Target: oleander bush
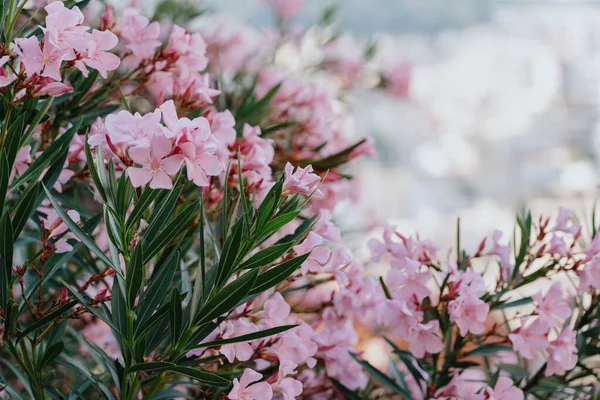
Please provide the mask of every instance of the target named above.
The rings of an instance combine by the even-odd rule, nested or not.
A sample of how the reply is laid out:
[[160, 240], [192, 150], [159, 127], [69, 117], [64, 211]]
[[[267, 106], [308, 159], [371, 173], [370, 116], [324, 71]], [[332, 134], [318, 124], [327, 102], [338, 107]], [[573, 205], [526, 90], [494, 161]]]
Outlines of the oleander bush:
[[[340, 34], [334, 9], [327, 9], [314, 27], [301, 31], [292, 23], [303, 2], [298, 0], [271, 0], [277, 28], [264, 31], [221, 23], [197, 33], [184, 27], [207, 11], [172, 1], [160, 2], [152, 19], [133, 6], [117, 10], [98, 2], [53, 2], [0, 1], [0, 397], [14, 399], [315, 399], [597, 399], [599, 339], [600, 240], [593, 220], [589, 233], [576, 223], [571, 211], [562, 207], [557, 218], [533, 218], [530, 213], [518, 218], [513, 242], [503, 241], [499, 231], [472, 251], [461, 248], [460, 229], [453, 253], [440, 252], [437, 245], [386, 226], [381, 237], [369, 240], [372, 258], [361, 261], [342, 245], [341, 230], [333, 223], [337, 204], [356, 198], [351, 166], [358, 158], [375, 154], [372, 138], [352, 141], [346, 133], [354, 88], [383, 89], [396, 96], [406, 96], [411, 69], [405, 62], [388, 71], [375, 70], [368, 61], [377, 47]], [[292, 72], [275, 61], [287, 46], [302, 46], [310, 40], [321, 55]], [[360, 350], [364, 335], [385, 340], [389, 350], [373, 360]], [[388, 265], [385, 276], [374, 276], [370, 264]]]

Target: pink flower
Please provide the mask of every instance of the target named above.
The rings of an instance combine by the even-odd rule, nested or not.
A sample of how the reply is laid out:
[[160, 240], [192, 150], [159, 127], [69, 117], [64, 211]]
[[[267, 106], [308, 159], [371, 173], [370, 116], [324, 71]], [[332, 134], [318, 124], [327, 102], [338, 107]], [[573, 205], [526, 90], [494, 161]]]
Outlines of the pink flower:
[[497, 230], [493, 234], [493, 244], [492, 248], [488, 252], [489, 255], [495, 255], [500, 258], [500, 262], [502, 277], [503, 280], [508, 281], [512, 275], [514, 267], [510, 260], [510, 246], [506, 245], [501, 245], [497, 242], [502, 238], [503, 234], [501, 231]]
[[393, 300], [386, 300], [386, 313], [383, 317], [383, 321], [385, 325], [394, 329], [394, 333], [400, 336], [404, 340], [408, 340], [412, 327], [418, 324], [418, 318], [422, 318], [422, 312], [410, 310], [405, 300], [391, 299]]
[[495, 386], [493, 390], [488, 389], [487, 394], [489, 395], [488, 400], [524, 400], [524, 395], [522, 391], [518, 388], [514, 386], [513, 382], [510, 378], [504, 377], [499, 377]]
[[541, 320], [542, 320], [551, 328], [562, 326], [562, 322], [571, 315], [571, 307], [563, 297], [563, 294], [560, 283], [555, 282], [547, 292], [545, 296], [543, 296], [541, 291], [536, 293], [531, 296], [537, 304], [536, 310]]
[[[236, 343], [222, 345], [220, 351], [227, 359], [232, 364], [236, 359], [240, 361], [246, 361], [250, 359], [254, 353], [254, 350], [249, 342], [240, 342]], [[226, 339], [252, 333], [259, 331], [256, 325], [244, 318], [240, 318], [232, 322], [228, 321], [224, 323], [224, 328], [223, 339]]]
[[[581, 290], [588, 291], [590, 287], [596, 289], [600, 289], [600, 258], [595, 257], [586, 263], [583, 269], [577, 271], [577, 274], [580, 280], [579, 287]], [[597, 239], [600, 235], [596, 235]]]
[[118, 44], [118, 39], [116, 35], [109, 31], [99, 31], [94, 29], [91, 34], [91, 38], [87, 43], [87, 50], [82, 60], [78, 60], [75, 64], [86, 78], [88, 75], [88, 71], [85, 65], [98, 70], [101, 76], [106, 79], [107, 77], [107, 71], [111, 71], [117, 69], [120, 64], [120, 58], [114, 54], [105, 51], [113, 48]]
[[121, 35], [126, 41], [126, 48], [132, 52], [136, 62], [152, 57], [156, 47], [162, 43], [158, 39], [160, 32], [160, 25], [157, 21], [150, 23], [148, 19], [144, 16], [136, 14], [136, 10], [130, 9], [125, 9], [121, 26]]
[[206, 68], [208, 61], [206, 54], [206, 45], [202, 37], [199, 33], [190, 34], [186, 29], [174, 24], [173, 26], [168, 45], [166, 50], [173, 52], [179, 55], [179, 62], [184, 64], [188, 68], [193, 71], [201, 71]]
[[389, 270], [386, 277], [386, 283], [391, 287], [399, 286], [400, 288], [394, 291], [394, 296], [404, 300], [412, 300], [414, 295], [420, 302], [431, 293], [427, 286], [432, 276], [431, 270], [427, 268], [422, 272], [420, 272], [421, 263], [417, 261], [404, 257], [403, 259], [396, 259], [391, 262], [392, 269]]
[[171, 189], [173, 185], [170, 177], [176, 174], [179, 170], [184, 158], [180, 155], [175, 155], [167, 157], [170, 154], [172, 146], [169, 139], [160, 135], [156, 135], [152, 137], [149, 148], [140, 146], [129, 149], [129, 155], [133, 161], [143, 166], [139, 168], [135, 167], [128, 167], [127, 172], [134, 187], [144, 187], [149, 181], [151, 189]]
[[557, 254], [563, 257], [568, 257], [570, 252], [570, 251], [565, 242], [564, 238], [557, 235], [558, 234], [553, 234], [551, 239], [549, 248], [546, 251], [546, 253], [552, 255]]
[[233, 380], [233, 387], [231, 391], [228, 395], [228, 398], [232, 400], [271, 400], [273, 396], [273, 391], [270, 385], [266, 382], [253, 383], [262, 378], [262, 374], [246, 367], [239, 381], [237, 378]]
[[27, 170], [29, 165], [32, 161], [30, 151], [31, 153], [31, 145], [27, 145], [22, 148], [18, 152], [13, 165], [9, 179], [9, 186], [12, 182], [16, 174], [21, 175]]
[[91, 125], [88, 137], [88, 144], [93, 147], [100, 145], [106, 144], [106, 136], [108, 132], [106, 131], [103, 120], [99, 117]]
[[0, 88], [2, 88], [8, 85], [13, 82], [16, 78], [16, 76], [15, 75], [11, 73], [7, 74], [3, 67], [10, 59], [10, 57], [8, 56], [2, 56], [4, 57], [0, 57]]
[[256, 315], [260, 316], [262, 318], [262, 322], [269, 327], [274, 327], [284, 325], [289, 315], [291, 310], [290, 306], [279, 292], [276, 292], [271, 298], [267, 300], [263, 306], [263, 311], [262, 311]]
[[209, 123], [206, 118], [200, 117], [191, 120], [187, 118], [178, 119], [176, 113], [173, 101], [169, 100], [160, 106], [164, 121], [168, 129], [164, 131], [167, 136], [176, 138], [176, 144], [181, 150], [186, 164], [186, 168], [188, 179], [193, 181], [198, 186], [209, 186], [209, 180], [208, 176], [218, 176], [223, 170], [223, 166], [220, 162], [215, 154], [217, 150], [217, 146], [211, 135]]
[[[59, 236], [66, 232], [68, 228], [64, 223], [56, 211], [52, 208], [47, 214], [46, 218], [43, 219], [43, 224], [44, 228], [48, 233], [48, 238], [54, 238]], [[55, 244], [55, 251], [58, 253], [62, 253], [71, 251], [74, 248], [65, 240], [70, 239], [80, 240], [72, 233], [68, 232], [53, 244]], [[69, 217], [76, 223], [80, 223], [80, 216], [78, 212], [74, 210], [65, 211]]]
[[59, 82], [51, 82], [41, 87], [38, 93], [40, 95], [48, 95], [52, 97], [57, 97], [62, 95], [73, 91], [73, 89], [70, 85]]
[[235, 120], [229, 109], [222, 112], [216, 112], [212, 110], [206, 117], [210, 123], [212, 133], [219, 141], [225, 145], [230, 145], [234, 143], [236, 139]]
[[313, 169], [311, 165], [309, 165], [305, 168], [297, 167], [295, 171], [293, 166], [288, 162], [285, 167], [285, 173], [286, 177], [283, 186], [284, 190], [286, 190], [290, 193], [300, 193], [308, 195], [312, 193], [316, 189], [315, 195], [320, 195], [321, 193], [317, 188], [322, 179], [319, 176], [313, 173]]
[[323, 237], [327, 241], [331, 243], [339, 243], [341, 240], [341, 234], [340, 229], [335, 226], [331, 220], [332, 216], [331, 212], [327, 210], [319, 210], [319, 217], [314, 227], [313, 231]]
[[534, 359], [536, 351], [541, 351], [547, 349], [549, 345], [547, 337], [548, 327], [545, 322], [538, 318], [531, 322], [532, 317], [527, 318], [521, 318], [521, 327], [514, 333], [509, 334], [509, 337], [513, 345], [514, 350], [520, 353], [521, 356], [527, 359]]
[[436, 320], [432, 320], [425, 324], [417, 323], [410, 328], [407, 340], [410, 344], [410, 350], [413, 355], [418, 358], [424, 358], [425, 353], [434, 354], [439, 353], [444, 347], [444, 346], [438, 333], [439, 329], [439, 322]]
[[387, 224], [385, 224], [384, 227], [383, 238], [383, 242], [376, 239], [370, 239], [367, 244], [371, 253], [371, 259], [376, 262], [379, 262], [384, 255], [391, 254], [396, 257], [406, 256], [406, 251], [402, 243], [395, 242], [392, 240], [396, 235], [396, 226]]
[[43, 29], [45, 34], [45, 40], [49, 41], [52, 45], [64, 50], [67, 54], [65, 59], [70, 60], [75, 59], [75, 55], [74, 50], [81, 52], [85, 50], [89, 27], [81, 25], [84, 21], [84, 17], [81, 11], [76, 6], [71, 9], [65, 8], [63, 1], [53, 1], [44, 8], [48, 14], [46, 18], [46, 25]]
[[43, 49], [41, 49], [38, 39], [34, 36], [24, 39], [16, 39], [17, 46], [14, 51], [20, 56], [29, 77], [37, 73], [41, 76], [51, 78], [57, 81], [61, 81], [60, 68], [63, 58], [65, 54], [65, 50], [55, 46], [49, 40], [45, 40]]
[[571, 219], [574, 211], [561, 206], [559, 209], [559, 214], [556, 220], [555, 225], [552, 230], [555, 231], [559, 231], [572, 234], [572, 235], [576, 235], [579, 231], [581, 227], [577, 225], [568, 225]]
[[287, 377], [281, 380], [276, 383], [273, 387], [274, 390], [282, 394], [284, 400], [294, 400], [303, 393], [303, 386], [301, 382], [295, 379]]
[[487, 317], [489, 310], [489, 305], [485, 302], [473, 295], [468, 295], [464, 296], [461, 296], [457, 299], [452, 301], [448, 304], [448, 308], [450, 315], [450, 320], [456, 323], [462, 336], [466, 336], [468, 332], [475, 334], [480, 334], [484, 332], [485, 328], [484, 323]]
[[387, 71], [382, 74], [385, 80], [386, 89], [391, 95], [403, 98], [408, 96], [413, 72], [413, 65], [409, 62], [404, 61], [397, 64]]
[[567, 371], [571, 371], [576, 365], [578, 360], [577, 356], [578, 352], [576, 344], [577, 333], [570, 328], [566, 328], [554, 341], [550, 342], [550, 345], [547, 351], [549, 355], [547, 360], [547, 364], [545, 372], [545, 376], [558, 375], [562, 375]]
[[318, 273], [323, 272], [323, 267], [326, 265], [330, 258], [331, 252], [326, 246], [322, 245], [323, 239], [321, 236], [311, 231], [301, 243], [293, 247], [294, 252], [298, 255], [302, 255], [310, 252], [311, 254], [303, 264], [302, 263], [301, 270], [303, 276], [310, 272]]
[[288, 19], [294, 17], [301, 9], [305, 0], [264, 0], [272, 6], [280, 19]]
[[161, 111], [158, 109], [153, 112], [143, 115], [136, 113], [133, 115], [127, 111], [123, 110], [115, 114], [108, 115], [105, 120], [105, 128], [108, 136], [113, 144], [122, 144], [126, 146], [140, 146], [138, 145], [148, 146], [153, 135], [163, 135], [163, 127], [160, 123], [161, 119]]

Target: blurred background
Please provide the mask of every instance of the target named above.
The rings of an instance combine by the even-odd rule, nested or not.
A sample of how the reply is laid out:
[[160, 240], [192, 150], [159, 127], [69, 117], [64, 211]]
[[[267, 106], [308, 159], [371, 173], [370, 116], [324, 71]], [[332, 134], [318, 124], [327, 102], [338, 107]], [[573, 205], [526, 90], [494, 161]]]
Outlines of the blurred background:
[[[474, 248], [482, 237], [496, 228], [512, 233], [515, 213], [529, 207], [535, 213], [554, 214], [560, 204], [573, 208], [579, 216], [589, 219], [597, 191], [600, 140], [600, 1], [393, 0], [345, 0], [337, 2], [306, 0], [304, 11], [294, 21], [300, 26], [311, 26], [326, 6], [337, 3], [343, 28], [352, 36], [348, 41], [376, 43], [377, 52], [370, 62], [380, 69], [404, 59], [410, 67], [405, 96], [355, 88], [351, 101], [353, 119], [347, 133], [358, 137], [373, 135], [379, 155], [364, 162], [353, 172], [360, 180], [362, 213], [354, 207], [342, 207], [347, 230], [355, 223], [366, 223], [365, 215], [397, 224], [404, 233], [419, 232], [421, 236], [449, 245], [454, 241], [456, 218], [460, 216], [465, 245]], [[259, 0], [212, 0], [207, 3], [224, 17], [259, 27], [274, 25], [270, 9]]]

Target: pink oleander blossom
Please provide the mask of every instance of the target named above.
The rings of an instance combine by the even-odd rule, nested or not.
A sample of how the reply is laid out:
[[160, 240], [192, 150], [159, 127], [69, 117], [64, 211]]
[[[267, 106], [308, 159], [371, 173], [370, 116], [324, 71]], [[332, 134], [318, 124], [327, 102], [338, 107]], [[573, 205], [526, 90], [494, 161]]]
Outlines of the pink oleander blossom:
[[16, 78], [16, 76], [12, 73], [8, 73], [3, 69], [4, 65], [8, 62], [10, 62], [10, 57], [8, 56], [2, 56], [4, 57], [0, 57], [0, 88], [2, 88], [12, 83]]
[[487, 303], [473, 295], [462, 296], [448, 303], [448, 309], [451, 321], [456, 323], [460, 331], [461, 336], [466, 336], [468, 332], [475, 334], [480, 334], [484, 332], [485, 328], [484, 324], [490, 309], [489, 305]]
[[410, 344], [410, 350], [413, 355], [418, 358], [423, 358], [426, 353], [432, 354], [436, 354], [443, 350], [444, 345], [439, 335], [439, 321], [433, 320], [424, 324], [418, 323], [410, 327], [409, 334], [407, 340]]
[[116, 35], [109, 31], [103, 31], [93, 30], [90, 39], [87, 44], [87, 49], [82, 60], [75, 61], [75, 64], [86, 78], [88, 75], [88, 71], [86, 65], [98, 71], [102, 77], [106, 79], [108, 71], [112, 71], [118, 68], [120, 64], [120, 57], [106, 51], [114, 48], [118, 44], [118, 39]]
[[123, 14], [123, 18], [120, 25], [121, 29], [121, 36], [124, 40], [126, 44], [126, 48], [131, 51], [136, 62], [152, 57], [155, 50], [161, 43], [158, 38], [160, 33], [160, 25], [157, 21], [150, 23], [147, 17], [137, 14], [136, 10], [130, 9], [126, 9]]
[[551, 328], [556, 328], [562, 326], [563, 321], [571, 315], [571, 308], [569, 304], [564, 298], [560, 283], [554, 282], [544, 296], [541, 291], [536, 293], [531, 296], [537, 304], [536, 311], [540, 318], [542, 320]]
[[273, 396], [273, 391], [270, 384], [266, 382], [262, 382], [254, 383], [261, 379], [263, 375], [251, 369], [246, 368], [243, 373], [240, 379], [235, 378], [233, 381], [233, 387], [231, 391], [228, 395], [228, 398], [232, 400], [271, 400]]
[[141, 167], [128, 167], [127, 172], [134, 187], [142, 187], [149, 183], [150, 188], [155, 189], [172, 189], [173, 185], [171, 177], [176, 174], [179, 170], [183, 161], [183, 156], [179, 155], [174, 155], [170, 156], [172, 145], [169, 139], [161, 135], [157, 135], [152, 137], [149, 147], [142, 146], [134, 147], [129, 150], [129, 155], [134, 162], [141, 165]]
[[38, 40], [35, 36], [24, 39], [16, 39], [17, 46], [14, 51], [20, 56], [28, 76], [37, 74], [43, 77], [48, 77], [57, 81], [61, 81], [60, 67], [66, 53], [65, 50], [53, 45], [49, 40], [45, 40], [42, 49]]
[[421, 270], [421, 262], [406, 258], [393, 260], [391, 263], [392, 268], [388, 272], [386, 278], [387, 284], [391, 287], [399, 287], [393, 291], [394, 297], [405, 300], [409, 300], [415, 297], [420, 301], [430, 295], [431, 291], [427, 286], [432, 276], [431, 270], [427, 268]]
[[577, 334], [573, 329], [566, 327], [556, 339], [551, 342], [547, 350], [548, 354], [547, 364], [545, 372], [545, 376], [558, 375], [564, 375], [566, 371], [570, 371], [576, 366], [578, 359], [578, 352], [576, 344]]
[[548, 332], [548, 325], [542, 320], [538, 318], [532, 321], [533, 317], [528, 318], [521, 318], [521, 327], [516, 330], [516, 333], [509, 334], [509, 338], [513, 345], [514, 350], [527, 359], [535, 359], [536, 352], [545, 350], [548, 348], [549, 344], [547, 336]]

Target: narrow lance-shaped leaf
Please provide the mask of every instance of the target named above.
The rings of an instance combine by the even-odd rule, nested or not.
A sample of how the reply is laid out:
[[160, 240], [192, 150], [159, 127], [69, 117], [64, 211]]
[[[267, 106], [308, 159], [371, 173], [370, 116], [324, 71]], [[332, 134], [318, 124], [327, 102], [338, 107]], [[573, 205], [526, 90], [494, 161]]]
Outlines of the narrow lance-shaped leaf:
[[111, 261], [97, 245], [92, 238], [87, 235], [68, 215], [62, 208], [46, 187], [43, 187], [46, 194], [61, 219], [73, 234], [92, 252], [107, 265], [116, 271], [117, 274], [122, 277], [121, 271]]
[[134, 250], [127, 271], [126, 280], [127, 302], [129, 309], [133, 308], [136, 299], [143, 282], [143, 273], [144, 271], [142, 245], [138, 245]]
[[198, 316], [199, 318], [197, 322], [201, 324], [204, 322], [212, 320], [224, 314], [229, 312], [236, 307], [238, 301], [246, 296], [254, 286], [255, 280], [256, 282], [257, 272], [255, 269], [244, 274], [218, 292], [213, 298], [209, 300], [199, 312]]
[[171, 285], [172, 280], [179, 263], [179, 253], [177, 248], [174, 248], [163, 262], [155, 270], [151, 277], [148, 285], [141, 297], [136, 308], [138, 320], [138, 326], [135, 333], [151, 315], [164, 299]]
[[188, 349], [189, 350], [200, 348], [207, 348], [225, 345], [226, 344], [245, 342], [261, 339], [281, 333], [297, 327], [299, 325], [284, 325], [259, 331], [226, 339], [218, 340], [210, 342], [204, 343], [198, 345]]
[[178, 343], [181, 336], [182, 330], [182, 303], [181, 296], [178, 289], [174, 288], [172, 292], [170, 304], [170, 321], [171, 341], [174, 346]]
[[217, 282], [216, 280], [217, 287], [226, 281], [230, 276], [234, 269], [236, 260], [240, 256], [239, 253], [242, 243], [242, 239], [244, 223], [244, 219], [240, 218], [236, 222], [231, 232], [227, 237], [219, 261], [218, 268]]

